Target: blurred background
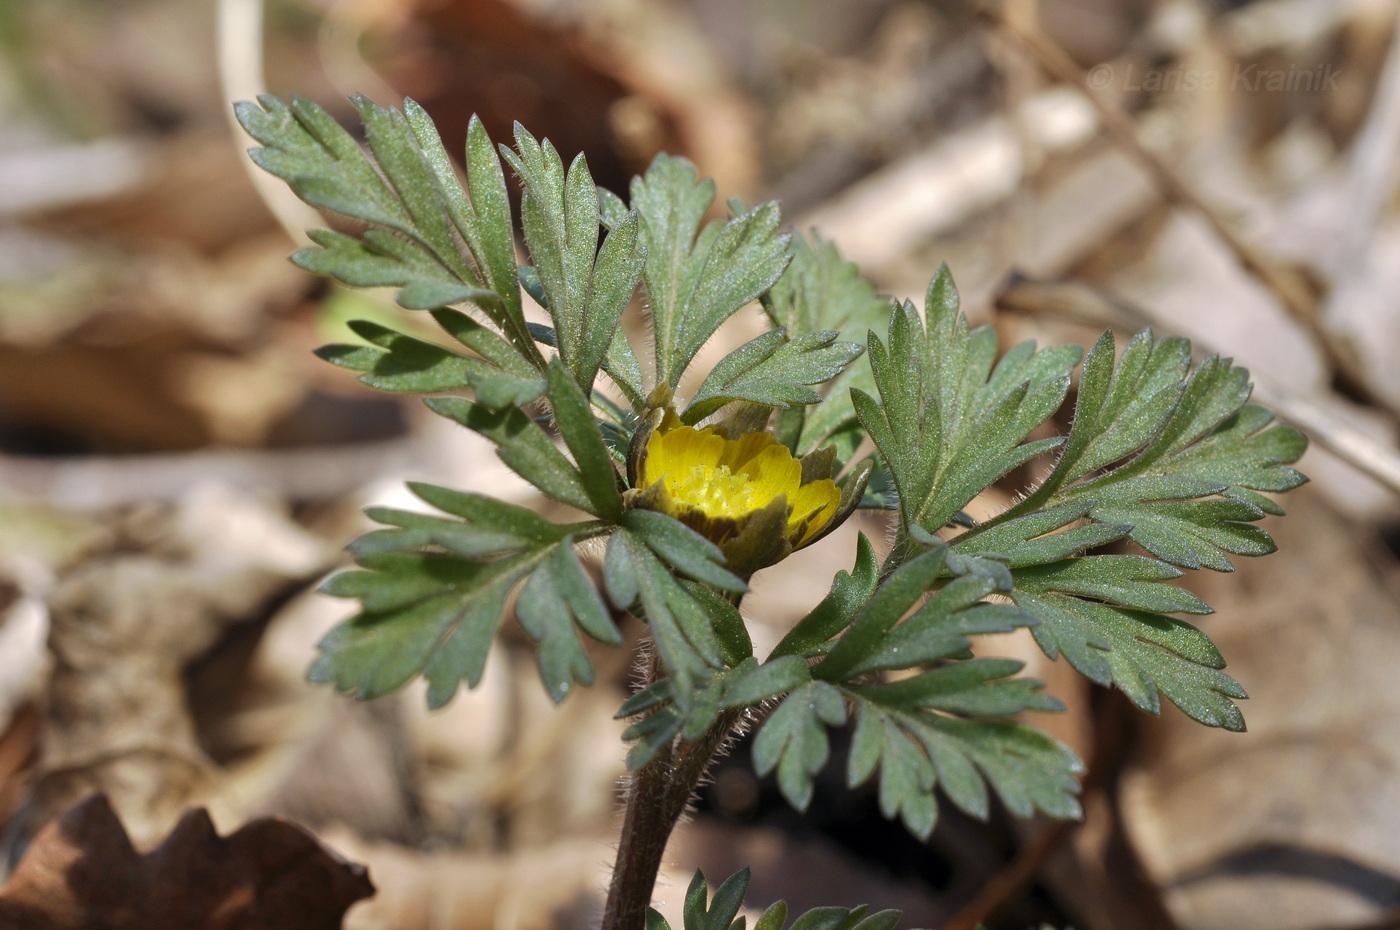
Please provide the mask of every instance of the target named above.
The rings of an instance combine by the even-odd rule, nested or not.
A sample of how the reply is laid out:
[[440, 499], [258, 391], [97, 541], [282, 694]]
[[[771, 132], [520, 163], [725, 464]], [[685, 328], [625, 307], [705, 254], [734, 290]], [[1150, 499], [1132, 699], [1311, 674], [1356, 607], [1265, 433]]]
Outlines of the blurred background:
[[[285, 261], [317, 216], [250, 164], [229, 103], [264, 92], [310, 96], [353, 126], [347, 94], [423, 103], [456, 153], [474, 112], [500, 142], [517, 119], [569, 156], [584, 150], [597, 182], [618, 192], [661, 150], [691, 157], [728, 197], [779, 198], [794, 229], [820, 228], [887, 294], [919, 300], [938, 262], [950, 263], [973, 321], [996, 325], [1003, 339], [1090, 343], [1100, 330], [1177, 332], [1252, 369], [1259, 397], [1314, 438], [1302, 467], [1314, 482], [1286, 498], [1277, 556], [1186, 580], [1219, 611], [1203, 623], [1250, 694], [1247, 735], [1207, 731], [1170, 708], [1151, 719], [1038, 655], [1029, 639], [998, 638], [978, 648], [1024, 659], [1071, 711], [1037, 720], [1089, 760], [1083, 824], [971, 822], [946, 806], [932, 842], [921, 845], [881, 818], [871, 791], [844, 791], [842, 741], [807, 817], [791, 812], [736, 747], [675, 837], [658, 897], [672, 916], [696, 866], [715, 880], [752, 864], [751, 904], [898, 906], [907, 926], [1127, 930], [1331, 930], [1400, 927], [1400, 459], [1395, 440], [1400, 413], [1400, 43], [1393, 0], [1008, 0], [1003, 4], [851, 0], [0, 0], [0, 816], [3, 859], [12, 866], [44, 825], [93, 791], [105, 791], [137, 849], [157, 846], [189, 806], [206, 806], [223, 834], [264, 815], [291, 817], [369, 873], [380, 893], [349, 911], [351, 930], [532, 930], [596, 925], [615, 838], [622, 727], [611, 718], [632, 676], [623, 650], [598, 650], [599, 686], [550, 707], [522, 633], [508, 626], [481, 688], [428, 715], [420, 688], [366, 706], [303, 682], [316, 642], [351, 606], [313, 594], [372, 503], [408, 505], [405, 478], [435, 481], [537, 504], [481, 441], [312, 357], [316, 345], [347, 339], [346, 319], [407, 320], [384, 294], [344, 290]], [[880, 521], [864, 516], [755, 581], [755, 640], [772, 643], [851, 561], [856, 530], [885, 539]], [[985, 494], [974, 515], [996, 512], [1021, 489], [1011, 485]]]

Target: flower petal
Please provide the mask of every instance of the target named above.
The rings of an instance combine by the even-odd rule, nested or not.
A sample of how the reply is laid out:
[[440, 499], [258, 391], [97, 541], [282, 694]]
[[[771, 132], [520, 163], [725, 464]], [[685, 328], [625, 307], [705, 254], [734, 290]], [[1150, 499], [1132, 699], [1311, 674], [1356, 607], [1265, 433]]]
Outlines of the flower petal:
[[714, 466], [718, 464], [727, 444], [722, 437], [708, 431], [698, 431], [690, 427], [683, 426], [664, 431], [658, 430], [649, 438], [642, 485], [650, 485], [668, 474], [679, 476], [687, 474], [696, 466]]
[[753, 482], [755, 501], [762, 505], [781, 495], [790, 495], [798, 490], [801, 478], [801, 465], [785, 447], [775, 442], [766, 447], [738, 469], [738, 473], [747, 476]]
[[726, 442], [725, 451], [719, 463], [738, 473], [744, 465], [766, 450], [778, 444], [774, 437], [764, 432], [745, 433], [737, 440]]
[[832, 479], [822, 479], [802, 486], [790, 497], [792, 508], [788, 522], [789, 536], [795, 548], [799, 548], [823, 529], [835, 515], [841, 499], [841, 493]]

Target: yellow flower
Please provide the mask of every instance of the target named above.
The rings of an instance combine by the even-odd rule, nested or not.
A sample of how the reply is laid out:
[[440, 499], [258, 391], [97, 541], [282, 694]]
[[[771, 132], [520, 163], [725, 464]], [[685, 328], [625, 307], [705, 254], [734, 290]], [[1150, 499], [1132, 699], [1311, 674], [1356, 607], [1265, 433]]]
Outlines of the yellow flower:
[[633, 471], [633, 506], [665, 512], [720, 546], [730, 570], [744, 577], [817, 540], [841, 521], [857, 503], [864, 481], [844, 492], [830, 477], [835, 449], [820, 450], [800, 460], [767, 432], [746, 432], [731, 440], [719, 427], [697, 429], [682, 424], [670, 411], [648, 437]]

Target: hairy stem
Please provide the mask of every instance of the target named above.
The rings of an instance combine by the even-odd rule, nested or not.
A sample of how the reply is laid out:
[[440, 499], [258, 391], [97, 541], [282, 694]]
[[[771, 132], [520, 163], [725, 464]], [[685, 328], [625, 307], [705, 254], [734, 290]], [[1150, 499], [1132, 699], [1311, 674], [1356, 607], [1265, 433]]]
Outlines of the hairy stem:
[[676, 741], [630, 778], [626, 796], [624, 821], [601, 930], [642, 930], [668, 839], [704, 773], [740, 720], [741, 711], [723, 712], [709, 731], [694, 741]]

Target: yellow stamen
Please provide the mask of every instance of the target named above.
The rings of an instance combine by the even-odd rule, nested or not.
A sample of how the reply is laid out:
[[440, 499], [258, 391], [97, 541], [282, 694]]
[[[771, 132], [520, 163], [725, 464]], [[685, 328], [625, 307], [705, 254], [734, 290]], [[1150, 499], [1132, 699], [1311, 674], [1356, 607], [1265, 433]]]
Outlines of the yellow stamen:
[[731, 537], [745, 520], [781, 498], [786, 501], [786, 534], [788, 543], [798, 549], [827, 528], [839, 507], [841, 492], [829, 477], [802, 483], [802, 463], [770, 434], [755, 431], [730, 440], [714, 428], [697, 429], [676, 423], [666, 423], [649, 437], [639, 488], [648, 488], [660, 482], [669, 497], [673, 515], [719, 544]]
[[694, 507], [710, 517], [740, 518], [757, 509], [754, 484], [750, 476], [734, 473], [725, 465], [694, 465], [686, 472], [667, 473], [665, 477], [666, 487], [677, 503]]

